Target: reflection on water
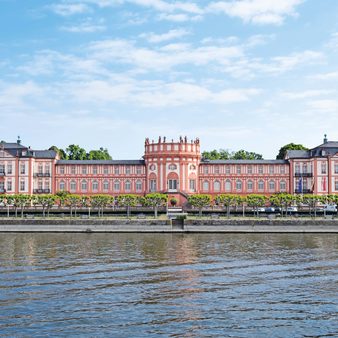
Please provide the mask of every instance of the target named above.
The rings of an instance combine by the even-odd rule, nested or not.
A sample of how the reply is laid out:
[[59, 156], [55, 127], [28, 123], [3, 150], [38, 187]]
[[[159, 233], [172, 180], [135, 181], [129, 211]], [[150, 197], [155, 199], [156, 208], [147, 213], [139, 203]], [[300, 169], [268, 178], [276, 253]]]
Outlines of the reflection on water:
[[0, 234], [0, 336], [107, 336], [130, 337], [177, 336], [198, 337], [221, 336], [246, 337], [267, 337], [338, 336], [338, 235], [310, 235], [288, 234], [273, 235], [235, 234], [199, 234], [191, 235], [169, 234]]

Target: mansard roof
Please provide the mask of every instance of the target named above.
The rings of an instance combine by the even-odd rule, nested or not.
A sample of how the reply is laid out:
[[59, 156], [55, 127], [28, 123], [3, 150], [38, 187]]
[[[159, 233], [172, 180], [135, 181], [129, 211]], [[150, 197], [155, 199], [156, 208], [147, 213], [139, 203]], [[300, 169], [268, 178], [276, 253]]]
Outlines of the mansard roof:
[[145, 161], [143, 160], [59, 160], [55, 163], [58, 165], [145, 165]]
[[263, 164], [261, 165], [268, 164], [275, 164], [279, 165], [284, 164], [288, 164], [288, 161], [284, 160], [207, 160], [205, 159], [201, 161], [201, 164], [246, 164]]
[[56, 158], [56, 152], [53, 150], [33, 150], [28, 147], [22, 145], [18, 143], [12, 143], [2, 142], [0, 144], [3, 148], [6, 151], [13, 156], [26, 157], [38, 158], [43, 159], [52, 159]]
[[310, 158], [310, 151], [306, 150], [288, 150], [286, 154], [286, 158]]

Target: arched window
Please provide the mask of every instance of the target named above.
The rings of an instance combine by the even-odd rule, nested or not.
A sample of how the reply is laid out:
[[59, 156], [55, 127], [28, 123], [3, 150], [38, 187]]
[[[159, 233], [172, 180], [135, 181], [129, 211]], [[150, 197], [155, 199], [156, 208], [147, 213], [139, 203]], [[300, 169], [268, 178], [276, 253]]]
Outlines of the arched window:
[[60, 191], [64, 191], [65, 189], [65, 182], [63, 181], [61, 181], [59, 185], [59, 189]]
[[241, 180], [237, 180], [236, 183], [236, 189], [237, 191], [241, 191], [242, 189], [242, 181]]
[[92, 190], [94, 191], [98, 191], [98, 186], [99, 188], [98, 180], [97, 182], [96, 180], [92, 182]]
[[84, 179], [81, 183], [81, 190], [83, 191], [87, 191], [87, 181], [85, 180]]
[[247, 185], [247, 189], [248, 191], [252, 191], [253, 189], [253, 181], [252, 180], [248, 180]]
[[219, 181], [215, 181], [214, 184], [214, 190], [215, 192], [219, 192], [221, 189], [221, 183]]
[[209, 191], [209, 182], [208, 181], [204, 181], [203, 184], [203, 191]]
[[270, 180], [269, 183], [269, 191], [275, 191], [275, 182], [272, 180]]
[[131, 183], [128, 179], [125, 183], [125, 191], [130, 191], [131, 189]]
[[75, 192], [77, 187], [76, 186], [76, 181], [71, 181], [70, 184], [70, 190], [71, 192]]
[[115, 182], [114, 180], [114, 191], [120, 191], [120, 181], [116, 180]]
[[230, 192], [232, 188], [231, 185], [231, 181], [230, 180], [226, 180], [225, 185], [225, 191]]
[[103, 183], [103, 190], [108, 191], [109, 189], [109, 181], [105, 180]]
[[142, 181], [141, 180], [137, 180], [136, 183], [136, 191], [140, 192], [141, 190], [142, 192]]
[[259, 180], [258, 183], [258, 189], [259, 191], [263, 191], [264, 189], [264, 181], [263, 180]]
[[285, 181], [281, 181], [280, 184], [280, 191], [286, 191], [286, 182]]

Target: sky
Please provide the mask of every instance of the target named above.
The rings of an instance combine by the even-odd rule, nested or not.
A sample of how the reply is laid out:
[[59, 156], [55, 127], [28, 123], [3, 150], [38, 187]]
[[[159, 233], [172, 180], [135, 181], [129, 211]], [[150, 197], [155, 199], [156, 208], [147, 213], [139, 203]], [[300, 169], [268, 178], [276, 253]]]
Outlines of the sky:
[[53, 145], [63, 148], [70, 144], [78, 144], [88, 150], [106, 147], [114, 159], [139, 159], [143, 154], [145, 137], [157, 140], [159, 135], [176, 140], [182, 135], [189, 139], [200, 138], [202, 150], [223, 149], [234, 151], [242, 149], [259, 153], [266, 159], [275, 158], [280, 147], [290, 142], [299, 143], [311, 148], [321, 144], [325, 133], [330, 141], [338, 139], [338, 0], [333, 0], [198, 0], [181, 1], [159, 0], [0, 0], [0, 139], [13, 143], [20, 136], [24, 145], [37, 149], [45, 149]]

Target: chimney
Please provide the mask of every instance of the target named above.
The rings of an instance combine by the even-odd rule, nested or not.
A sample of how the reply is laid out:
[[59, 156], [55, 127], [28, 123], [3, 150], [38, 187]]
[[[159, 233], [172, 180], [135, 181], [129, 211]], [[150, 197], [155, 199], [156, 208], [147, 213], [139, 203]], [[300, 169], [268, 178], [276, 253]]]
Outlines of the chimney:
[[323, 139], [324, 143], [324, 144], [328, 143], [327, 134], [324, 134], [324, 141]]
[[17, 143], [19, 146], [21, 143], [21, 141], [20, 136], [18, 136]]

